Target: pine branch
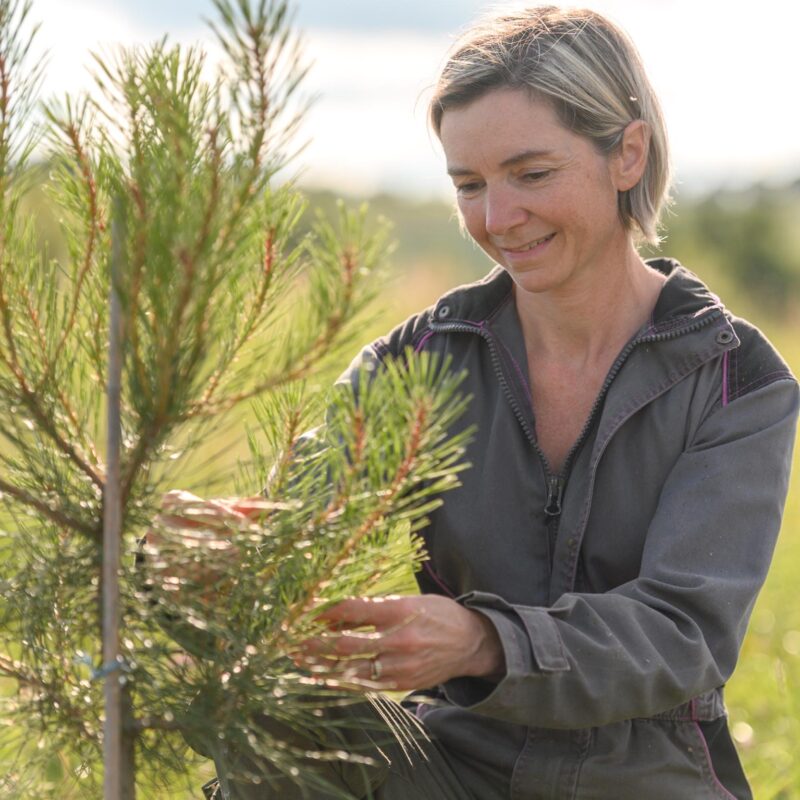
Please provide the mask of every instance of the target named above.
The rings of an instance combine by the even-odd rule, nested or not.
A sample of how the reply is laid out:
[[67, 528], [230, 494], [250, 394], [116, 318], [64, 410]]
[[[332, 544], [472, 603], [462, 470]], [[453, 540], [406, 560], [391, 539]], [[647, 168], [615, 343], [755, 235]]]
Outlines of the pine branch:
[[[46, 339], [45, 331], [41, 323], [38, 312], [34, 305], [29, 291], [23, 286], [18, 288], [22, 295], [28, 317], [34, 328], [42, 364], [46, 365], [46, 370], [34, 391], [37, 396], [41, 396], [50, 377], [58, 355], [51, 356]], [[86, 438], [71, 402], [63, 390], [59, 381], [47, 387], [58, 401], [65, 416], [72, 428], [66, 432], [73, 438], [80, 439], [89, 456], [87, 462], [100, 465], [101, 460], [91, 441]], [[63, 345], [63, 339], [58, 348]]]
[[99, 736], [84, 719], [82, 714], [57, 687], [55, 683], [44, 681], [41, 677], [21, 663], [4, 654], [0, 654], [0, 675], [15, 680], [22, 685], [41, 692], [50, 701], [56, 703], [60, 713], [60, 718], [74, 727], [78, 736], [99, 745]]
[[146, 262], [147, 244], [146, 234], [149, 216], [144, 193], [136, 176], [145, 173], [144, 156], [140, 143], [143, 136], [136, 104], [130, 102], [128, 109], [132, 152], [133, 170], [125, 188], [132, 201], [134, 221], [134, 239], [129, 261], [130, 279], [126, 286], [127, 292], [127, 315], [131, 323], [128, 331], [129, 349], [135, 376], [140, 390], [150, 396], [150, 387], [141, 353], [142, 349], [139, 334], [140, 303]]
[[[304, 589], [299, 599], [289, 611], [281, 626], [281, 631], [284, 635], [291, 631], [298, 620], [311, 612], [324, 584], [339, 564], [345, 560], [369, 533], [381, 522], [391, 510], [398, 496], [405, 487], [409, 475], [413, 469], [419, 450], [422, 433], [429, 415], [429, 409], [424, 402], [419, 404], [415, 414], [405, 455], [397, 469], [390, 485], [380, 497], [380, 501], [354, 533], [336, 550], [325, 559], [325, 564], [321, 571], [322, 577]], [[363, 446], [363, 431], [357, 431], [356, 440], [359, 452]], [[273, 644], [280, 650], [281, 644], [280, 639]]]
[[[177, 352], [178, 342], [177, 334], [173, 332], [173, 336], [167, 340], [174, 346], [166, 354], [163, 349], [159, 355], [159, 367], [165, 371], [157, 373], [160, 382], [155, 413], [139, 436], [133, 448], [124, 463], [121, 479], [122, 508], [127, 508], [137, 479], [142, 477], [141, 473], [151, 456], [159, 446], [167, 429], [174, 426], [181, 421], [179, 417], [169, 415], [166, 407], [170, 399], [169, 391], [172, 386], [172, 362]], [[182, 296], [178, 307], [185, 309], [185, 304], [188, 303], [190, 286], [189, 282], [191, 266], [186, 266], [185, 276], [186, 280], [185, 284], [186, 290]]]
[[0, 349], [0, 359], [15, 379], [19, 394], [19, 400], [26, 408], [41, 431], [47, 435], [64, 455], [100, 489], [103, 484], [102, 477], [88, 458], [62, 436], [55, 421], [40, 401], [40, 394], [30, 386], [20, 362], [16, 339], [13, 330], [13, 319], [5, 289], [4, 270], [0, 270], [0, 317], [6, 349]]
[[212, 237], [212, 225], [219, 206], [221, 189], [220, 182], [220, 176], [223, 170], [223, 153], [219, 143], [220, 129], [218, 123], [208, 128], [208, 148], [211, 154], [209, 165], [209, 170], [211, 174], [211, 184], [209, 188], [209, 195], [193, 255], [194, 260], [199, 259], [208, 247]]
[[185, 730], [185, 725], [174, 719], [150, 716], [143, 716], [136, 719], [132, 720], [128, 727], [132, 731], [138, 734], [148, 730], [167, 731], [181, 731]]
[[[239, 336], [222, 363], [214, 372], [209, 379], [207, 387], [197, 407], [210, 406], [212, 399], [228, 367], [236, 358], [242, 349], [250, 340], [256, 330], [258, 322], [262, 315], [266, 299], [273, 281], [275, 260], [275, 228], [270, 228], [267, 232], [265, 239], [263, 265], [259, 281], [259, 286], [255, 301], [249, 310], [247, 319]], [[188, 418], [195, 416], [190, 409]]]
[[23, 663], [17, 661], [6, 655], [0, 653], [0, 674], [7, 678], [11, 678], [26, 686], [29, 686], [41, 689], [46, 689], [47, 685], [33, 672], [27, 669]]
[[[11, 100], [11, 78], [6, 53], [0, 51], [0, 211], [5, 212], [6, 181], [10, 147], [9, 138], [9, 123]], [[4, 243], [5, 235], [5, 225], [1, 225], [0, 230], [0, 244]], [[5, 27], [6, 19], [0, 19], [0, 23]], [[6, 10], [2, 9], [0, 12], [5, 16]]]
[[270, 487], [270, 491], [278, 495], [284, 490], [297, 443], [302, 431], [300, 426], [302, 418], [302, 410], [294, 409], [289, 414], [285, 422], [285, 439], [282, 447], [278, 450], [279, 456], [273, 468], [273, 476]]
[[[273, 166], [267, 167], [264, 162], [268, 141], [267, 135], [309, 69], [300, 65], [297, 50], [286, 52], [291, 45], [289, 34], [286, 3], [261, 4], [253, 18], [246, 3], [238, 3], [238, 14], [229, 0], [212, 0], [221, 18], [221, 25], [210, 21], [210, 26], [230, 60], [238, 78], [233, 95], [233, 112], [244, 118], [245, 133], [249, 134], [244, 146], [247, 154], [247, 166], [230, 212], [221, 229], [219, 252], [224, 257], [232, 235], [239, 228], [253, 195], [263, 188], [265, 181], [282, 163], [280, 152], [280, 136], [275, 136], [271, 147]], [[243, 112], [239, 104], [239, 91], [248, 92], [250, 117]], [[278, 64], [284, 59], [287, 77], [282, 86], [277, 78]]]
[[150, 384], [148, 380], [142, 355], [142, 347], [139, 334], [140, 327], [136, 322], [139, 318], [140, 311], [139, 307], [143, 282], [146, 257], [145, 221], [147, 217], [145, 202], [141, 192], [136, 184], [132, 183], [129, 188], [134, 201], [137, 219], [136, 234], [130, 266], [130, 281], [127, 287], [127, 313], [131, 323], [128, 333], [130, 358], [133, 365], [134, 374], [141, 391], [150, 396]]
[[[98, 562], [101, 549], [98, 509], [105, 478], [96, 440], [103, 430], [99, 381], [105, 370], [103, 299], [110, 287], [106, 206], [115, 198], [113, 265], [125, 265], [118, 286], [127, 324], [122, 385], [122, 545], [132, 557], [135, 538], [149, 527], [158, 498], [176, 474], [189, 481], [178, 451], [193, 452], [227, 411], [256, 396], [281, 390], [259, 419], [276, 456], [257, 460], [257, 472], [274, 463], [263, 507], [231, 516], [144, 548], [145, 566], [124, 558], [120, 572], [124, 623], [120, 651], [129, 667], [127, 741], [138, 740], [147, 754], [142, 771], [185, 767], [174, 747], [177, 732], [221, 726], [290, 775], [307, 752], [257, 729], [252, 717], [263, 712], [301, 730], [324, 730], [333, 723], [317, 717], [318, 708], [352, 699], [339, 690], [328, 692], [286, 664], [285, 652], [305, 631], [319, 628], [311, 606], [318, 594], [328, 603], [352, 592], [379, 593], [381, 577], [394, 586], [419, 561], [419, 529], [441, 493], [455, 484], [465, 436], [445, 436], [463, 404], [455, 395], [456, 379], [434, 373], [427, 359], [410, 359], [408, 370], [388, 363], [363, 383], [358, 397], [333, 391], [328, 425], [315, 439], [301, 433], [323, 418], [328, 396], [306, 396], [299, 382], [327, 367], [373, 295], [365, 279], [386, 252], [380, 235], [368, 235], [363, 214], [342, 213], [340, 229], [321, 220], [304, 239], [297, 229], [303, 207], [293, 186], [272, 187], [298, 117], [289, 106], [303, 73], [284, 0], [216, 0], [231, 77], [209, 85], [202, 80], [202, 55], [162, 42], [125, 52], [116, 62], [98, 62], [100, 99], [70, 107], [61, 123], [51, 114], [57, 185], [70, 262], [60, 266], [27, 258], [35, 243], [16, 215], [19, 171], [9, 180], [13, 114], [21, 99], [2, 86], [8, 63], [0, 64], [0, 405], [12, 415], [1, 430], [8, 447], [0, 462], [9, 471], [0, 482], [16, 524], [10, 538], [0, 541], [0, 579], [19, 600], [0, 611], [0, 645], [24, 666], [0, 655], [0, 671], [21, 685], [32, 676], [29, 725], [97, 772], [97, 689], [71, 655], [98, 652]], [[197, 694], [213, 700], [212, 713], [196, 720], [186, 708]], [[174, 645], [159, 624], [195, 655], [190, 662], [177, 664]], [[313, 758], [351, 758], [324, 746]]]
[[[185, 315], [193, 296], [197, 271], [195, 262], [186, 251], [178, 253], [178, 262], [182, 268], [181, 281], [169, 329], [160, 342], [161, 347], [155, 367], [155, 374], [159, 380], [154, 406], [153, 427], [157, 433], [161, 421], [168, 418], [168, 407], [176, 371], [175, 362], [181, 343], [179, 335]], [[159, 340], [157, 327], [154, 337]]]
[[[32, 301], [30, 293], [26, 287], [22, 286], [19, 290], [22, 296], [25, 306], [25, 310], [34, 328], [37, 342], [42, 360], [46, 362], [49, 357], [49, 351], [47, 345], [45, 334], [40, 322], [38, 313]], [[41, 392], [41, 385], [36, 387], [37, 393]]]
[[84, 455], [78, 452], [77, 448], [63, 438], [53, 419], [41, 404], [38, 395], [28, 384], [25, 374], [19, 363], [15, 338], [12, 331], [12, 321], [10, 309], [4, 291], [4, 282], [0, 275], [0, 316], [7, 347], [7, 354], [0, 350], [0, 357], [16, 380], [19, 391], [20, 400], [25, 406], [38, 426], [53, 442], [64, 455], [99, 488], [103, 486], [102, 478]]
[[34, 26], [26, 36], [22, 33], [31, 9], [31, 0], [5, 0], [0, 7], [0, 85], [0, 198], [4, 198], [5, 183], [8, 167], [15, 161], [16, 170], [23, 166], [33, 147], [34, 141], [29, 133], [24, 134], [21, 142], [13, 140], [18, 134], [13, 123], [20, 115], [24, 116], [33, 104], [42, 71], [41, 63], [29, 67], [24, 78], [21, 68], [26, 62], [30, 47], [38, 27]]
[[181, 421], [219, 415], [254, 397], [274, 391], [283, 386], [300, 381], [308, 377], [337, 345], [352, 305], [356, 260], [352, 250], [348, 248], [341, 256], [342, 294], [339, 304], [332, 309], [326, 317], [322, 331], [306, 347], [304, 351], [296, 355], [300, 362], [295, 366], [261, 381], [245, 391], [234, 393], [216, 402], [210, 399], [191, 405], [181, 416]]
[[[269, 563], [259, 572], [259, 580], [265, 585], [269, 585], [280, 577], [278, 573], [284, 567], [285, 561], [296, 547], [298, 541], [310, 538], [332, 519], [342, 513], [351, 497], [349, 490], [354, 477], [364, 469], [364, 432], [363, 418], [357, 409], [354, 418], [354, 431], [352, 453], [347, 473], [343, 479], [340, 488], [327, 504], [307, 525], [297, 531], [297, 536], [287, 536], [284, 541], [271, 556]], [[291, 457], [291, 450], [281, 459], [284, 463], [282, 469], [286, 470]], [[318, 583], [308, 591], [314, 592], [318, 587]], [[267, 517], [261, 524], [269, 522]], [[305, 612], [301, 609], [298, 616]]]
[[58, 525], [80, 533], [99, 543], [101, 538], [99, 532], [95, 527], [53, 508], [37, 497], [11, 484], [0, 478], [0, 492], [7, 494], [26, 506], [39, 512], [45, 517]]
[[89, 234], [86, 242], [82, 265], [73, 284], [71, 306], [59, 340], [54, 352], [46, 361], [48, 366], [35, 389], [36, 394], [40, 393], [52, 375], [52, 371], [58, 361], [75, 326], [85, 281], [93, 266], [97, 239], [104, 226], [98, 206], [97, 187], [88, 155], [81, 141], [79, 130], [73, 121], [69, 121], [61, 127], [71, 145], [84, 184], [89, 224]]

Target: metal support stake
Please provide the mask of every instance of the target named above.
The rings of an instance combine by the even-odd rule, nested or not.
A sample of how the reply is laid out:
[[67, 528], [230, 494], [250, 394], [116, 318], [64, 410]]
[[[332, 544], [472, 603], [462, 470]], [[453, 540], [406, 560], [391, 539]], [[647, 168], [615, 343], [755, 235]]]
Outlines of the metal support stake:
[[107, 463], [103, 502], [103, 563], [102, 567], [103, 609], [103, 663], [106, 670], [104, 687], [105, 715], [103, 734], [104, 778], [104, 800], [122, 800], [122, 741], [123, 723], [121, 699], [120, 670], [112, 668], [119, 660], [119, 629], [120, 623], [119, 580], [121, 530], [120, 463], [121, 428], [120, 405], [122, 362], [122, 314], [118, 287], [123, 246], [121, 222], [116, 212], [112, 225], [112, 244], [109, 319], [109, 338], [107, 392]]

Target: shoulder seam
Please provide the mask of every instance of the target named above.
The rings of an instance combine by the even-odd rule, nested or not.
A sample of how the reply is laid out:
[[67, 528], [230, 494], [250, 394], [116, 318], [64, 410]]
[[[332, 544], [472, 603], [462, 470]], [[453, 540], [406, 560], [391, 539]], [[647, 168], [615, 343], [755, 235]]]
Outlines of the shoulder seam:
[[728, 396], [729, 402], [739, 398], [743, 396], [747, 393], [766, 386], [781, 380], [795, 381], [793, 374], [787, 370], [778, 370], [760, 376], [742, 387], [731, 391]]
[[511, 290], [506, 296], [501, 299], [495, 307], [487, 315], [485, 321], [489, 325], [500, 312], [510, 301], [513, 297], [513, 293]]

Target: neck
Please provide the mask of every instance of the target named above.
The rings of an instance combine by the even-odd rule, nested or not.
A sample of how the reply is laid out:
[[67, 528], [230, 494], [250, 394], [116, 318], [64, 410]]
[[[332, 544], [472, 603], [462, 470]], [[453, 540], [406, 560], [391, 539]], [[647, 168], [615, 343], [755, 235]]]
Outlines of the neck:
[[606, 356], [611, 352], [614, 356], [647, 320], [651, 313], [666, 277], [644, 264], [631, 243], [622, 257], [618, 257], [603, 265], [595, 265], [572, 282], [544, 292], [534, 293], [515, 288], [516, 304], [529, 356], [539, 359], [557, 359], [563, 363], [565, 359], [575, 364], [590, 363]]

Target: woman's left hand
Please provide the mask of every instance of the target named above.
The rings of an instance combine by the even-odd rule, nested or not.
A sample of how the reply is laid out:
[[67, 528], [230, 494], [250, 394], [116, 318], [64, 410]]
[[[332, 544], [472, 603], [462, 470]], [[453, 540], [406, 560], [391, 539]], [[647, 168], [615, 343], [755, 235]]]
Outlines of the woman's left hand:
[[348, 599], [323, 611], [318, 617], [330, 627], [330, 632], [305, 642], [295, 661], [301, 666], [309, 668], [318, 678], [359, 684], [381, 689], [410, 690], [433, 686], [458, 676], [500, 677], [505, 670], [502, 646], [493, 624], [480, 613], [465, 608], [453, 600], [439, 595], [423, 595]]

